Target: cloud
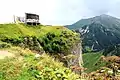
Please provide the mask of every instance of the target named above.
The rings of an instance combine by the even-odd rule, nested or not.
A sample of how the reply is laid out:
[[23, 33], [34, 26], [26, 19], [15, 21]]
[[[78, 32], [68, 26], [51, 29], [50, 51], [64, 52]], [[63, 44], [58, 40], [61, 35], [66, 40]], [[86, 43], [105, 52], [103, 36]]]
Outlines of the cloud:
[[36, 13], [40, 15], [40, 21], [42, 24], [46, 24], [61, 25], [71, 24], [83, 18], [93, 17], [94, 16], [104, 14], [109, 14], [116, 17], [120, 17], [120, 10], [119, 12], [120, 6], [120, 0], [1, 0], [0, 3], [1, 3], [0, 6], [0, 23], [5, 22], [12, 22], [13, 20], [13, 15], [20, 16], [24, 16], [24, 13], [27, 12]]
[[93, 15], [107, 14], [116, 14], [116, 12], [118, 12], [120, 8], [120, 0], [84, 0], [84, 2], [87, 8], [91, 11]]
[[84, 2], [87, 8], [93, 12], [93, 14], [100, 14], [107, 13], [109, 11], [109, 7], [110, 3], [109, 5], [109, 0], [84, 0]]
[[12, 22], [13, 20], [13, 15], [20, 16], [24, 16], [24, 14], [25, 12], [36, 13], [40, 15], [40, 19], [41, 23], [50, 24], [54, 24], [54, 22], [53, 22], [55, 18], [55, 11], [57, 7], [56, 8], [57, 2], [56, 0], [2, 0], [1, 2], [0, 0], [1, 5], [0, 6], [0, 11], [1, 9], [0, 14], [0, 23], [7, 22]]

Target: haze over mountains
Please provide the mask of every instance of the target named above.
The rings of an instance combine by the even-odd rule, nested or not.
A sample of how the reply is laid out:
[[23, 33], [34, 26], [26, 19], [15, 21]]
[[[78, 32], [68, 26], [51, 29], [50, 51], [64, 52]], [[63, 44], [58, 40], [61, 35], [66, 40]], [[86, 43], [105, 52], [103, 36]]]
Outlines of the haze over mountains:
[[102, 15], [91, 18], [79, 20], [79, 21], [71, 25], [66, 26], [70, 29], [75, 30], [80, 33], [83, 40], [82, 41], [83, 45], [82, 43], [83, 47], [83, 51], [91, 50], [94, 51], [99, 51], [107, 48], [111, 46], [118, 45], [120, 42], [120, 19], [104, 14]]

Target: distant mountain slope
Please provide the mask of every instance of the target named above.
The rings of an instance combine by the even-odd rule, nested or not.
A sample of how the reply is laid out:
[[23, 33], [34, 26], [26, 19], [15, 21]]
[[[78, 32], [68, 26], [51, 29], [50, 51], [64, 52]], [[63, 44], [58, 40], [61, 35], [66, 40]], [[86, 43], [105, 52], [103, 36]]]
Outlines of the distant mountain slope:
[[111, 16], [107, 15], [104, 14], [104, 15], [97, 16], [92, 18], [86, 19], [81, 20], [72, 25], [68, 26], [66, 26], [70, 29], [71, 29], [75, 30], [81, 34], [83, 46], [83, 51], [99, 51], [104, 49], [110, 46], [115, 45], [120, 43], [120, 20]]
[[79, 31], [81, 34], [81, 36], [83, 40], [83, 48], [86, 49], [89, 47], [91, 50], [98, 51], [104, 49], [109, 46], [113, 45], [118, 44], [120, 43], [120, 33], [118, 29], [114, 29], [113, 27], [113, 29], [107, 28], [104, 26], [100, 24], [96, 23], [93, 23], [89, 25], [86, 25], [83, 27], [79, 29]]
[[113, 55], [120, 56], [120, 44], [118, 44], [116, 45], [110, 46], [103, 51], [103, 54], [106, 56], [112, 56]]

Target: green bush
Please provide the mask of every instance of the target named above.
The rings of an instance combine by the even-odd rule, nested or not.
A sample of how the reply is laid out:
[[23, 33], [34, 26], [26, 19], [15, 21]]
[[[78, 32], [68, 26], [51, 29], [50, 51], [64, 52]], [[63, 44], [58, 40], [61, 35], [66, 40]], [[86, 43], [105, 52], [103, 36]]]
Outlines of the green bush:
[[44, 51], [42, 47], [39, 42], [38, 38], [37, 38], [34, 36], [24, 36], [26, 37], [21, 37], [18, 39], [13, 39], [9, 38], [11, 39], [7, 38], [3, 39], [2, 41], [9, 43], [13, 44], [11, 45], [19, 46], [23, 48], [29, 48], [30, 50], [34, 50], [39, 52], [43, 52]]
[[70, 54], [70, 48], [75, 44], [78, 42], [79, 42], [79, 36], [78, 35], [73, 33], [69, 33], [65, 31], [62, 31], [60, 36], [59, 34], [59, 36], [54, 34], [55, 33], [47, 33], [44, 37], [41, 42], [43, 42], [41, 44], [45, 51], [51, 53], [64, 53], [66, 56], [69, 52]]
[[46, 33], [44, 37], [28, 36], [23, 37], [19, 37], [19, 39], [15, 38], [6, 38], [1, 40], [8, 43], [11, 43], [12, 45], [19, 46], [23, 48], [29, 48], [30, 50], [34, 50], [39, 52], [43, 51], [41, 52], [45, 51], [49, 53], [53, 53], [58, 54], [56, 53], [61, 53], [65, 55], [66, 55], [72, 51], [70, 51], [72, 47], [72, 46], [79, 42], [80, 42], [79, 37], [79, 35], [75, 33], [64, 31], [60, 32], [62, 33], [58, 33], [61, 35], [56, 35], [56, 34], [52, 32], [48, 32], [47, 35]]
[[3, 48], [10, 48], [12, 46], [10, 44], [2, 42], [0, 42], [0, 49]]

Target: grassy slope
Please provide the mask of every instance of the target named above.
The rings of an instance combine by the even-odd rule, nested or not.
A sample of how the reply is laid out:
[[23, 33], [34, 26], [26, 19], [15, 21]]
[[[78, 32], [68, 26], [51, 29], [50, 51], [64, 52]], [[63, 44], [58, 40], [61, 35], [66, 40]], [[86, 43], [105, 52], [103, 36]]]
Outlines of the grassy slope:
[[76, 75], [69, 70], [69, 69], [64, 67], [62, 63], [58, 61], [46, 54], [40, 55], [40, 56], [36, 58], [35, 55], [35, 53], [33, 53], [29, 50], [28, 49], [24, 50], [22, 48], [16, 47], [11, 47], [13, 48], [5, 49], [3, 50], [8, 51], [11, 53], [15, 54], [15, 57], [13, 58], [6, 58], [2, 60], [0, 60], [0, 80], [63, 80], [63, 78], [69, 80], [76, 80], [77, 77], [78, 79], [78, 75]]
[[59, 35], [62, 31], [64, 31], [73, 32], [68, 29], [62, 26], [40, 26], [42, 25], [36, 26], [30, 26], [22, 24], [0, 24], [0, 38], [6, 37], [9, 38], [18, 38], [22, 36], [30, 36], [43, 37], [46, 33], [51, 32], [52, 32]]
[[[23, 43], [22, 47], [24, 46], [31, 49], [40, 50], [39, 48], [40, 48], [39, 46], [41, 45], [43, 49], [47, 52], [56, 53], [64, 52], [64, 53], [66, 52], [67, 54], [68, 49], [77, 42], [78, 42], [79, 38], [79, 35], [76, 33], [62, 26], [47, 26], [41, 25], [33, 26], [22, 24], [0, 24], [0, 40], [2, 41], [11, 43], [16, 45], [20, 43], [20, 46], [22, 42]], [[27, 40], [23, 39], [23, 37], [30, 37]], [[52, 38], [51, 40], [48, 36], [51, 36]], [[40, 40], [38, 41], [39, 40], [34, 40], [36, 39], [35, 38]], [[35, 37], [34, 39], [32, 38]]]
[[86, 72], [90, 72], [98, 70], [99, 68], [104, 66], [105, 64], [105, 62], [101, 61], [100, 62], [100, 57], [103, 55], [100, 53], [85, 53], [87, 54], [83, 54], [83, 57], [84, 67], [87, 68]]

